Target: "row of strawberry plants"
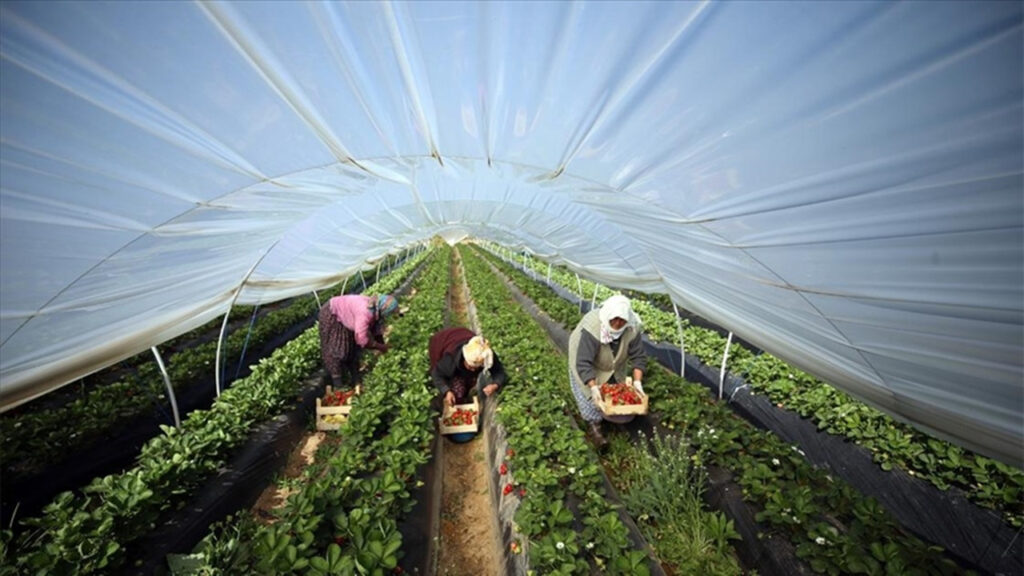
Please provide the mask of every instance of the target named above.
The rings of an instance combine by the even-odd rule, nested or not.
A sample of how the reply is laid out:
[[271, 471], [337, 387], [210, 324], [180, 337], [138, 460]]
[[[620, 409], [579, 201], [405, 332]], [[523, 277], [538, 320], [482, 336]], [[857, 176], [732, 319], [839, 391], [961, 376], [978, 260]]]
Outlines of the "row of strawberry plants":
[[630, 545], [629, 531], [605, 491], [597, 458], [567, 413], [571, 400], [567, 386], [564, 360], [551, 345], [541, 328], [515, 303], [506, 287], [494, 276], [485, 262], [467, 251], [461, 251], [469, 288], [478, 310], [482, 331], [491, 341], [507, 366], [514, 366], [514, 381], [502, 390], [501, 403], [497, 410], [498, 421], [507, 433], [508, 446], [507, 459], [499, 466], [503, 484], [501, 507], [511, 500], [516, 504], [513, 550], [528, 554], [530, 568], [544, 574], [588, 574], [594, 569], [610, 574], [648, 574], [649, 570], [647, 552]]
[[385, 570], [398, 571], [402, 540], [397, 523], [413, 506], [410, 490], [418, 469], [429, 459], [429, 446], [433, 437], [434, 415], [429, 406], [433, 393], [426, 379], [428, 371], [426, 348], [422, 345], [442, 323], [449, 250], [446, 246], [414, 283], [411, 297], [402, 299], [410, 311], [392, 323], [388, 338], [390, 351], [373, 362], [364, 378], [364, 392], [355, 399], [350, 415], [335, 436], [331, 432], [315, 454], [315, 463], [304, 471], [298, 486], [268, 524], [246, 511], [215, 526], [189, 557], [191, 574], [373, 574]]
[[[110, 431], [151, 411], [157, 402], [166, 401], [164, 382], [155, 361], [140, 364], [138, 370], [115, 382], [93, 388], [85, 396], [57, 408], [23, 413], [0, 419], [0, 432], [3, 436], [2, 461], [17, 464], [8, 471], [18, 477], [34, 474], [78, 451], [87, 448]], [[172, 384], [179, 393], [211, 375], [217, 344], [212, 342], [175, 354], [167, 365]], [[297, 305], [288, 313], [279, 314], [260, 323], [254, 332], [256, 343], [262, 342], [295, 322], [296, 318], [286, 318], [301, 310]], [[226, 339], [225, 347], [231, 354], [240, 351], [245, 335], [235, 332]], [[302, 315], [309, 316], [308, 303]]]
[[[823, 431], [848, 438], [872, 452], [874, 460], [886, 471], [896, 466], [943, 489], [955, 486], [976, 504], [999, 511], [1007, 523], [1016, 528], [1024, 527], [1024, 472], [998, 461], [970, 452], [948, 442], [931, 437], [860, 402], [820, 380], [768, 354], [756, 355], [735, 342], [730, 348], [729, 362], [732, 372], [745, 380], [754, 391], [764, 395], [777, 404], [812, 420]], [[687, 324], [684, 333], [687, 352], [700, 358], [707, 366], [720, 365], [726, 346], [726, 339], [716, 332]], [[670, 343], [679, 341], [674, 314], [654, 305], [643, 306], [642, 300], [634, 300], [649, 337], [654, 341]], [[576, 276], [554, 265], [551, 269], [551, 281], [579, 295]], [[598, 301], [614, 293], [607, 287], [581, 279], [583, 299], [596, 292]], [[538, 274], [547, 274], [547, 266], [526, 259], [527, 268]]]
[[[105, 434], [153, 409], [155, 402], [166, 402], [164, 381], [158, 366], [151, 353], [146, 352], [128, 360], [138, 367], [118, 381], [93, 388], [84, 396], [58, 407], [39, 410], [26, 410], [0, 417], [0, 461], [5, 463], [7, 473], [15, 477], [25, 477], [38, 472], [93, 444]], [[312, 296], [295, 298], [289, 306], [266, 314], [249, 330], [235, 330], [225, 340], [221, 356], [227, 358], [239, 357], [243, 348], [254, 348], [269, 342], [289, 327], [314, 316], [318, 307]], [[169, 377], [176, 391], [180, 392], [209, 379], [216, 356], [217, 341], [205, 342], [170, 356], [166, 363]], [[187, 342], [196, 338], [195, 330], [162, 346], [175, 349], [175, 342]], [[216, 339], [222, 320], [218, 319], [207, 324], [204, 329]], [[331, 297], [342, 292], [340, 286], [325, 293], [323, 297]], [[404, 264], [413, 267], [425, 253], [421, 253]], [[247, 307], [249, 315], [253, 308]]]
[[[597, 304], [617, 293], [606, 286], [590, 281], [569, 272], [561, 267], [547, 264], [531, 259], [515, 258], [506, 250], [487, 244], [483, 246], [489, 254], [497, 255], [506, 262], [512, 262], [529, 273], [532, 280], [539, 281], [541, 275], [545, 277], [545, 283], [549, 282], [559, 286], [583, 300]], [[680, 324], [684, 332], [688, 352], [693, 354], [696, 349], [711, 349], [714, 345], [713, 339], [704, 345], [704, 330], [691, 325], [687, 319], [677, 320], [673, 313], [666, 314], [659, 305], [644, 299], [632, 299], [633, 308], [643, 321], [645, 333], [653, 340], [678, 343]], [[717, 357], [721, 359], [721, 349]]]
[[[146, 351], [80, 379], [73, 385], [67, 385], [4, 413], [3, 418], [22, 416], [32, 412], [54, 410], [86, 397], [96, 389], [120, 380], [124, 372], [133, 370], [153, 359], [152, 352]], [[173, 355], [176, 350], [190, 348], [216, 337], [223, 319], [217, 318], [159, 345], [166, 357]], [[256, 309], [254, 306], [235, 305], [229, 315], [229, 331], [250, 318]]]
[[[844, 482], [809, 464], [798, 447], [785, 444], [773, 434], [756, 428], [737, 416], [726, 406], [714, 401], [703, 386], [688, 382], [668, 371], [651, 369], [645, 376], [645, 389], [650, 396], [652, 413], [656, 413], [662, 424], [683, 434], [694, 451], [689, 457], [698, 465], [712, 464], [730, 470], [743, 488], [744, 498], [760, 509], [757, 519], [766, 529], [791, 541], [800, 556], [817, 572], [833, 574], [855, 573], [954, 574], [960, 570], [952, 561], [941, 556], [941, 548], [930, 546], [905, 533], [874, 499], [864, 497]], [[544, 310], [551, 304], [553, 317], [572, 320], [563, 326], [570, 330], [579, 319], [566, 312], [565, 301], [521, 272], [499, 260], [495, 263]]]
[[[196, 410], [178, 428], [162, 427], [164, 434], [151, 439], [143, 448], [134, 467], [122, 473], [95, 479], [78, 494], [64, 492], [45, 508], [42, 516], [22, 520], [26, 529], [15, 538], [10, 530], [3, 531], [0, 573], [92, 574], [109, 572], [125, 562], [127, 546], [151, 530], [162, 513], [185, 501], [189, 493], [221, 467], [233, 450], [243, 442], [254, 425], [279, 413], [293, 400], [303, 381], [320, 363], [319, 340], [315, 329], [310, 329], [260, 362], [249, 376], [237, 382], [220, 396], [208, 410]], [[394, 275], [407, 275], [414, 269], [412, 261], [396, 271]]]
[[[690, 465], [689, 454], [678, 455], [662, 451], [653, 459], [646, 450], [623, 443], [618, 435], [611, 435], [610, 453], [604, 458], [610, 479], [622, 493], [632, 515], [644, 535], [656, 549], [660, 558], [677, 573], [734, 574], [740, 571], [729, 541], [738, 537], [733, 524], [722, 512], [705, 510], [698, 500], [706, 482], [706, 473], [703, 468]], [[574, 327], [581, 317], [579, 308], [558, 295], [545, 284], [533, 281], [518, 270], [484, 251], [483, 256], [491, 262], [548, 316], [564, 327]], [[677, 445], [686, 440], [672, 439], [664, 443]]]

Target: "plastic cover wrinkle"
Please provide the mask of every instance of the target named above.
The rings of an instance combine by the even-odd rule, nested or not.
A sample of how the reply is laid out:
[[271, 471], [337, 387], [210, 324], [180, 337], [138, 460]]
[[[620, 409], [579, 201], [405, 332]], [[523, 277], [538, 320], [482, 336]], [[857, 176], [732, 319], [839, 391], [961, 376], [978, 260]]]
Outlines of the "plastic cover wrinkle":
[[[896, 417], [1018, 466], [1023, 464], [1021, 417], [1024, 335], [1024, 10], [1019, 3], [442, 3], [68, 3], [5, 3], [0, 9], [0, 256], [0, 409], [5, 410], [222, 315], [236, 289], [241, 303], [259, 304], [316, 290], [430, 238], [495, 240], [613, 287], [668, 293], [674, 302]], [[248, 285], [239, 286], [247, 269], [259, 260]]]

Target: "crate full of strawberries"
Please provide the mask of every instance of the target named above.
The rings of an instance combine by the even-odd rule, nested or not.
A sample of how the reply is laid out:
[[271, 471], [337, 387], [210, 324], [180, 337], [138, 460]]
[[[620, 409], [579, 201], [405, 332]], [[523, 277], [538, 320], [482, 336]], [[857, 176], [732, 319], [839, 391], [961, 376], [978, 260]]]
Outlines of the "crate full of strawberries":
[[351, 410], [353, 400], [360, 392], [360, 386], [350, 390], [335, 390], [329, 384], [326, 388], [324, 398], [316, 398], [316, 429], [326, 431], [339, 429], [342, 423], [346, 421]]
[[457, 434], [469, 432], [477, 432], [479, 429], [479, 403], [478, 399], [474, 397], [472, 403], [460, 404], [445, 407], [440, 419], [440, 433], [444, 435]]
[[631, 378], [626, 378], [626, 383], [605, 383], [600, 386], [600, 400], [597, 407], [607, 416], [638, 415], [648, 414], [649, 402], [648, 396], [634, 385]]

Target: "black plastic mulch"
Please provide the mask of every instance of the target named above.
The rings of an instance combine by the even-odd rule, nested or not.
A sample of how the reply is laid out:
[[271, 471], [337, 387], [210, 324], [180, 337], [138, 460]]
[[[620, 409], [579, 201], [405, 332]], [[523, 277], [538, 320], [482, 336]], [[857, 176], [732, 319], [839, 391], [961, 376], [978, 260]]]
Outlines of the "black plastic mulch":
[[[742, 489], [732, 480], [731, 473], [722, 469], [711, 469], [709, 473], [710, 484], [704, 496], [710, 505], [725, 512], [733, 522], [742, 539], [734, 548], [742, 564], [748, 569], [754, 569], [766, 576], [785, 576], [813, 574], [809, 567], [795, 556], [795, 551], [789, 542], [776, 538], [758, 538], [759, 529], [754, 519], [755, 512], [742, 498]], [[548, 316], [511, 282], [506, 282], [516, 299], [543, 327], [552, 341], [564, 354], [567, 350], [570, 332], [559, 323]], [[657, 427], [657, 414], [652, 414], [645, 418], [637, 418], [623, 427], [634, 437], [642, 432], [650, 437]], [[580, 308], [585, 311], [590, 309], [590, 302], [583, 301]], [[630, 518], [631, 529], [639, 531]], [[560, 295], [565, 298], [569, 295], [563, 290]], [[623, 509], [619, 515], [626, 515]]]
[[[941, 546], [962, 565], [983, 573], [999, 575], [1024, 575], [1024, 536], [1003, 521], [998, 512], [975, 505], [958, 489], [940, 490], [931, 483], [896, 469], [887, 472], [874, 462], [869, 451], [845, 438], [820, 431], [814, 423], [794, 412], [777, 406], [765, 397], [752, 393], [748, 385], [740, 378], [727, 374], [722, 387], [723, 398], [739, 414], [756, 426], [774, 433], [786, 442], [799, 446], [811, 463], [828, 469], [863, 494], [877, 499], [903, 527], [923, 540]], [[788, 560], [787, 542], [768, 545], [765, 550], [739, 550], [740, 557], [757, 559], [758, 564], [767, 558], [785, 574], [796, 573], [797, 565]], [[688, 380], [700, 382], [717, 398], [719, 385], [719, 368], [706, 366], [696, 357], [687, 354], [685, 372]], [[645, 341], [647, 353], [676, 374], [680, 371], [680, 352], [679, 347]], [[756, 534], [752, 513], [743, 511], [744, 505], [730, 497], [724, 499], [725, 508], [748, 544], [747, 533]], [[525, 309], [538, 318], [564, 351], [569, 332], [541, 312], [527, 297], [521, 296]], [[582, 312], [590, 309], [590, 302], [579, 298], [555, 283], [547, 285], [562, 298], [579, 305]], [[715, 499], [716, 479], [712, 474], [711, 498]], [[762, 573], [770, 567], [754, 564]]]

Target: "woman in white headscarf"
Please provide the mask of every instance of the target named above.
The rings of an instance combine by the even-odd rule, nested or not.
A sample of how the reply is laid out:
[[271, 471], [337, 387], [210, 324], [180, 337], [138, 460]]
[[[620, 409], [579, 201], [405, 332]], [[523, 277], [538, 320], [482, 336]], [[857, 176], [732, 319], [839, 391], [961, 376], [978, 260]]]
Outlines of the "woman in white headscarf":
[[599, 393], [601, 385], [610, 382], [625, 382], [627, 364], [632, 366], [632, 377], [634, 382], [641, 382], [646, 365], [646, 358], [642, 343], [642, 323], [632, 309], [629, 299], [621, 295], [615, 295], [604, 301], [601, 305], [584, 316], [570, 335], [568, 347], [570, 383], [581, 415], [589, 424], [589, 433], [596, 448], [603, 450], [608, 446], [602, 430], [603, 414], [594, 402], [594, 396]]
[[431, 379], [438, 388], [445, 404], [450, 405], [466, 403], [472, 392], [476, 389], [481, 375], [486, 373], [489, 378], [488, 382], [481, 387], [485, 396], [491, 396], [507, 382], [507, 375], [500, 360], [491, 348], [489, 342], [481, 336], [466, 328], [460, 327], [450, 327], [433, 334], [429, 342], [428, 349]]

